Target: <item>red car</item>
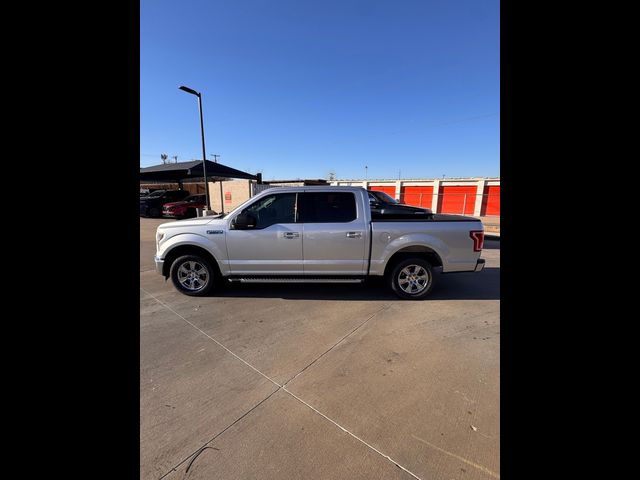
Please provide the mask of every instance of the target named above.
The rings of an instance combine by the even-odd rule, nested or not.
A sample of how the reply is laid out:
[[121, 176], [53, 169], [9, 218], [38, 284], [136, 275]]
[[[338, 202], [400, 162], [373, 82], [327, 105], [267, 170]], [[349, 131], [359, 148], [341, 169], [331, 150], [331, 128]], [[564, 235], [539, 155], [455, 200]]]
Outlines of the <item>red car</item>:
[[206, 208], [206, 195], [191, 195], [187, 197], [182, 201], [167, 203], [163, 205], [162, 216], [164, 217], [183, 218], [192, 218], [197, 216], [196, 208]]

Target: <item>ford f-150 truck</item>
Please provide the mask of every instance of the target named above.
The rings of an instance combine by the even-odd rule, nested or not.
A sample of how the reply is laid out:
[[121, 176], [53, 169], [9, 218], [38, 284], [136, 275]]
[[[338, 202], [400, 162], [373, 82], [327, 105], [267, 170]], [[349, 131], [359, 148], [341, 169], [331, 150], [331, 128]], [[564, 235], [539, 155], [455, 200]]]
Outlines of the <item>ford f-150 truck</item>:
[[441, 273], [482, 271], [485, 260], [480, 258], [484, 237], [482, 222], [475, 218], [455, 215], [434, 214], [429, 211], [417, 215], [414, 207], [408, 208], [405, 216], [396, 210], [390, 215], [371, 210], [369, 193], [361, 187], [318, 187], [270, 188], [251, 198], [228, 214], [165, 223], [156, 228], [156, 270], [171, 281], [178, 290], [186, 295], [203, 296], [223, 281], [262, 283], [286, 282], [290, 283], [313, 282], [360, 283], [368, 277], [384, 277], [393, 291], [402, 299], [423, 299], [430, 293], [434, 282], [434, 269], [441, 269]]

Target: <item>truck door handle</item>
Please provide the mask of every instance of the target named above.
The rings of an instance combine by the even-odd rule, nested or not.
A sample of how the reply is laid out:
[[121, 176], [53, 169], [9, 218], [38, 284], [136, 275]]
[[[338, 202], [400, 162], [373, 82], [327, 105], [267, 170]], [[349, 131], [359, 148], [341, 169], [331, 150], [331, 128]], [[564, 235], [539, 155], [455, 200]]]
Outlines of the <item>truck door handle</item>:
[[347, 232], [346, 235], [347, 238], [360, 238], [362, 237], [362, 233], [360, 232]]
[[299, 237], [299, 233], [297, 232], [284, 232], [283, 235], [284, 238], [292, 239], [293, 238], [297, 238]]

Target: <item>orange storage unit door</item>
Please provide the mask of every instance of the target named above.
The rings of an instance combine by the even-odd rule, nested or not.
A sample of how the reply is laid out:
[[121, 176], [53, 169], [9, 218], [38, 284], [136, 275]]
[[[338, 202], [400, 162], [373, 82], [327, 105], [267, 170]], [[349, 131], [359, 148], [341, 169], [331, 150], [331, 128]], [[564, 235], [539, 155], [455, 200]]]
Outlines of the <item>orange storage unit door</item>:
[[460, 214], [469, 215], [473, 215], [474, 211], [477, 191], [477, 187], [475, 185], [471, 186], [442, 186], [442, 192], [440, 213]]
[[500, 185], [493, 185], [491, 186], [486, 186], [483, 197], [483, 201], [481, 211], [481, 215], [486, 216], [500, 216]]
[[426, 208], [431, 208], [433, 192], [433, 186], [403, 186], [402, 189], [401, 201], [406, 204]]
[[384, 192], [393, 198], [395, 198], [395, 192], [396, 188], [395, 185], [391, 185], [393, 186], [369, 186], [369, 190], [378, 191]]

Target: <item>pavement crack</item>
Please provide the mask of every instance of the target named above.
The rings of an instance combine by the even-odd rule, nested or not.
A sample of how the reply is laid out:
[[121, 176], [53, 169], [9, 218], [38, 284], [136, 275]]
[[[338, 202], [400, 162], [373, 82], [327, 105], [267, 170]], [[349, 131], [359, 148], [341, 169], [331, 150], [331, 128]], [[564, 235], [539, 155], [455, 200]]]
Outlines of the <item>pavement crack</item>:
[[191, 467], [194, 462], [203, 451], [207, 449], [220, 450], [214, 447], [205, 446], [200, 449], [193, 457], [190, 461], [186, 468], [185, 473], [188, 473]]
[[214, 447], [209, 447], [209, 444], [214, 441], [224, 433], [248, 415], [265, 402], [282, 388], [279, 387], [262, 400], [255, 405], [223, 429], [217, 433], [203, 445], [195, 451], [190, 454], [159, 478], [161, 480], [171, 473], [177, 471], [178, 468], [188, 460], [191, 459], [185, 471], [187, 473], [195, 460], [205, 449]]

